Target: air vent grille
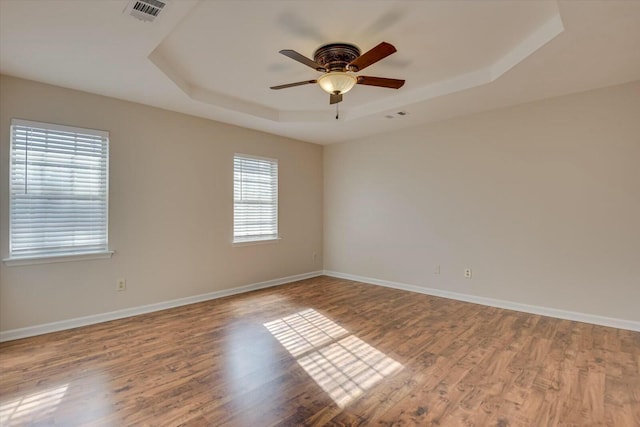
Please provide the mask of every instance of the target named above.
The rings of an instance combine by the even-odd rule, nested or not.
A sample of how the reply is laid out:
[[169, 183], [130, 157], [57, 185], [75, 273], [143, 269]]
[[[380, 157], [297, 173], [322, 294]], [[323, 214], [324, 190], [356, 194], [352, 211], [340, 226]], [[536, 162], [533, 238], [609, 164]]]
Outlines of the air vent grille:
[[128, 13], [132, 16], [143, 21], [152, 21], [157, 18], [157, 17], [166, 5], [166, 0], [131, 0], [127, 6], [124, 13]]

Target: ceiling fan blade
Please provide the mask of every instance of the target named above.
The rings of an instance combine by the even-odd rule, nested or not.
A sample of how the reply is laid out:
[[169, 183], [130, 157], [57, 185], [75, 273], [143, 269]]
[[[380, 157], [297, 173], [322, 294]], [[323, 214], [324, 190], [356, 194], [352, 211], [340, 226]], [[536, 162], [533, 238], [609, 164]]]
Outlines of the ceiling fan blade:
[[347, 67], [350, 71], [355, 72], [360, 71], [369, 66], [394, 53], [397, 51], [394, 46], [386, 42], [383, 42], [363, 54], [351, 62]]
[[342, 94], [330, 94], [330, 105], [332, 105], [341, 102], [343, 98]]
[[385, 78], [364, 76], [357, 76], [357, 83], [360, 84], [374, 86], [389, 88], [398, 89], [404, 85], [405, 80]]
[[326, 72], [327, 70], [319, 64], [303, 55], [293, 50], [287, 49], [283, 50], [280, 50], [279, 53], [301, 63], [321, 72]]
[[304, 81], [286, 84], [269, 87], [272, 89], [276, 90], [288, 88], [298, 86], [317, 83], [317, 80], [307, 80], [309, 81]]

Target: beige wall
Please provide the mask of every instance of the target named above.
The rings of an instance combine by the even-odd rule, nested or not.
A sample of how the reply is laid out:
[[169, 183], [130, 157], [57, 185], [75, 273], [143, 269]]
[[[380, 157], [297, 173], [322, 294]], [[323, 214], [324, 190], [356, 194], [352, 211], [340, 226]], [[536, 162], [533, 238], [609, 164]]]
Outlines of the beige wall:
[[[324, 148], [324, 268], [333, 271], [540, 306], [639, 321], [640, 276], [640, 82], [623, 85], [437, 123]], [[112, 259], [10, 267], [0, 262], [0, 332], [160, 302], [318, 270], [323, 267], [323, 147], [136, 104], [9, 77], [0, 76], [0, 258], [8, 256], [8, 206], [9, 124], [12, 117], [109, 130], [111, 134], [110, 195], [110, 246], [117, 252]], [[280, 159], [280, 230], [283, 238], [279, 243], [232, 247], [232, 158], [234, 151]], [[116, 278], [127, 278], [127, 292], [115, 292]], [[461, 277], [465, 266], [474, 269], [471, 281]], [[441, 264], [441, 275], [433, 274], [434, 264]]]
[[[8, 257], [8, 206], [9, 128], [11, 118], [20, 118], [110, 131], [110, 247], [117, 252], [112, 259], [11, 267], [0, 262], [0, 330], [4, 331], [201, 294], [322, 269], [322, 147], [271, 135], [132, 103], [9, 77], [1, 76], [0, 84], [0, 258]], [[279, 224], [282, 240], [278, 243], [235, 247], [231, 246], [233, 209], [232, 160], [234, 152], [270, 157], [279, 159]], [[116, 278], [127, 278], [127, 291], [115, 292]], [[318, 252], [315, 262], [311, 255]]]
[[[326, 147], [324, 154], [324, 241], [325, 269], [338, 272], [545, 307], [636, 321], [640, 320], [640, 118], [640, 81], [630, 84], [561, 97]], [[473, 279], [463, 279], [463, 268], [473, 268]], [[432, 274], [435, 264], [441, 264], [441, 274]]]

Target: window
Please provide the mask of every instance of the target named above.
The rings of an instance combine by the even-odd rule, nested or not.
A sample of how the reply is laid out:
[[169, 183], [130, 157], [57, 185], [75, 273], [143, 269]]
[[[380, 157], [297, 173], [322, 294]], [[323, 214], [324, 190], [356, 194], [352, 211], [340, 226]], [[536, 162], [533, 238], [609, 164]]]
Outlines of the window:
[[108, 204], [108, 151], [109, 137], [108, 132], [13, 119], [11, 123], [10, 212], [10, 258], [35, 258], [107, 252]]
[[276, 239], [278, 238], [278, 161], [274, 159], [261, 158], [237, 154], [234, 157], [234, 242], [241, 242]]

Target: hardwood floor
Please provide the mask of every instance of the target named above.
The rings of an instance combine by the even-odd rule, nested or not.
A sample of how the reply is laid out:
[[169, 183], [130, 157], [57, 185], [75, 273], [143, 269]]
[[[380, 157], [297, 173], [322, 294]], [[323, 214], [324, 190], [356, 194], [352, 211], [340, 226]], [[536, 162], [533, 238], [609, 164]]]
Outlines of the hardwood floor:
[[57, 333], [0, 344], [0, 425], [93, 425], [294, 426], [298, 425], [453, 426], [640, 426], [640, 333], [504, 310], [327, 277], [322, 277], [259, 291]]

